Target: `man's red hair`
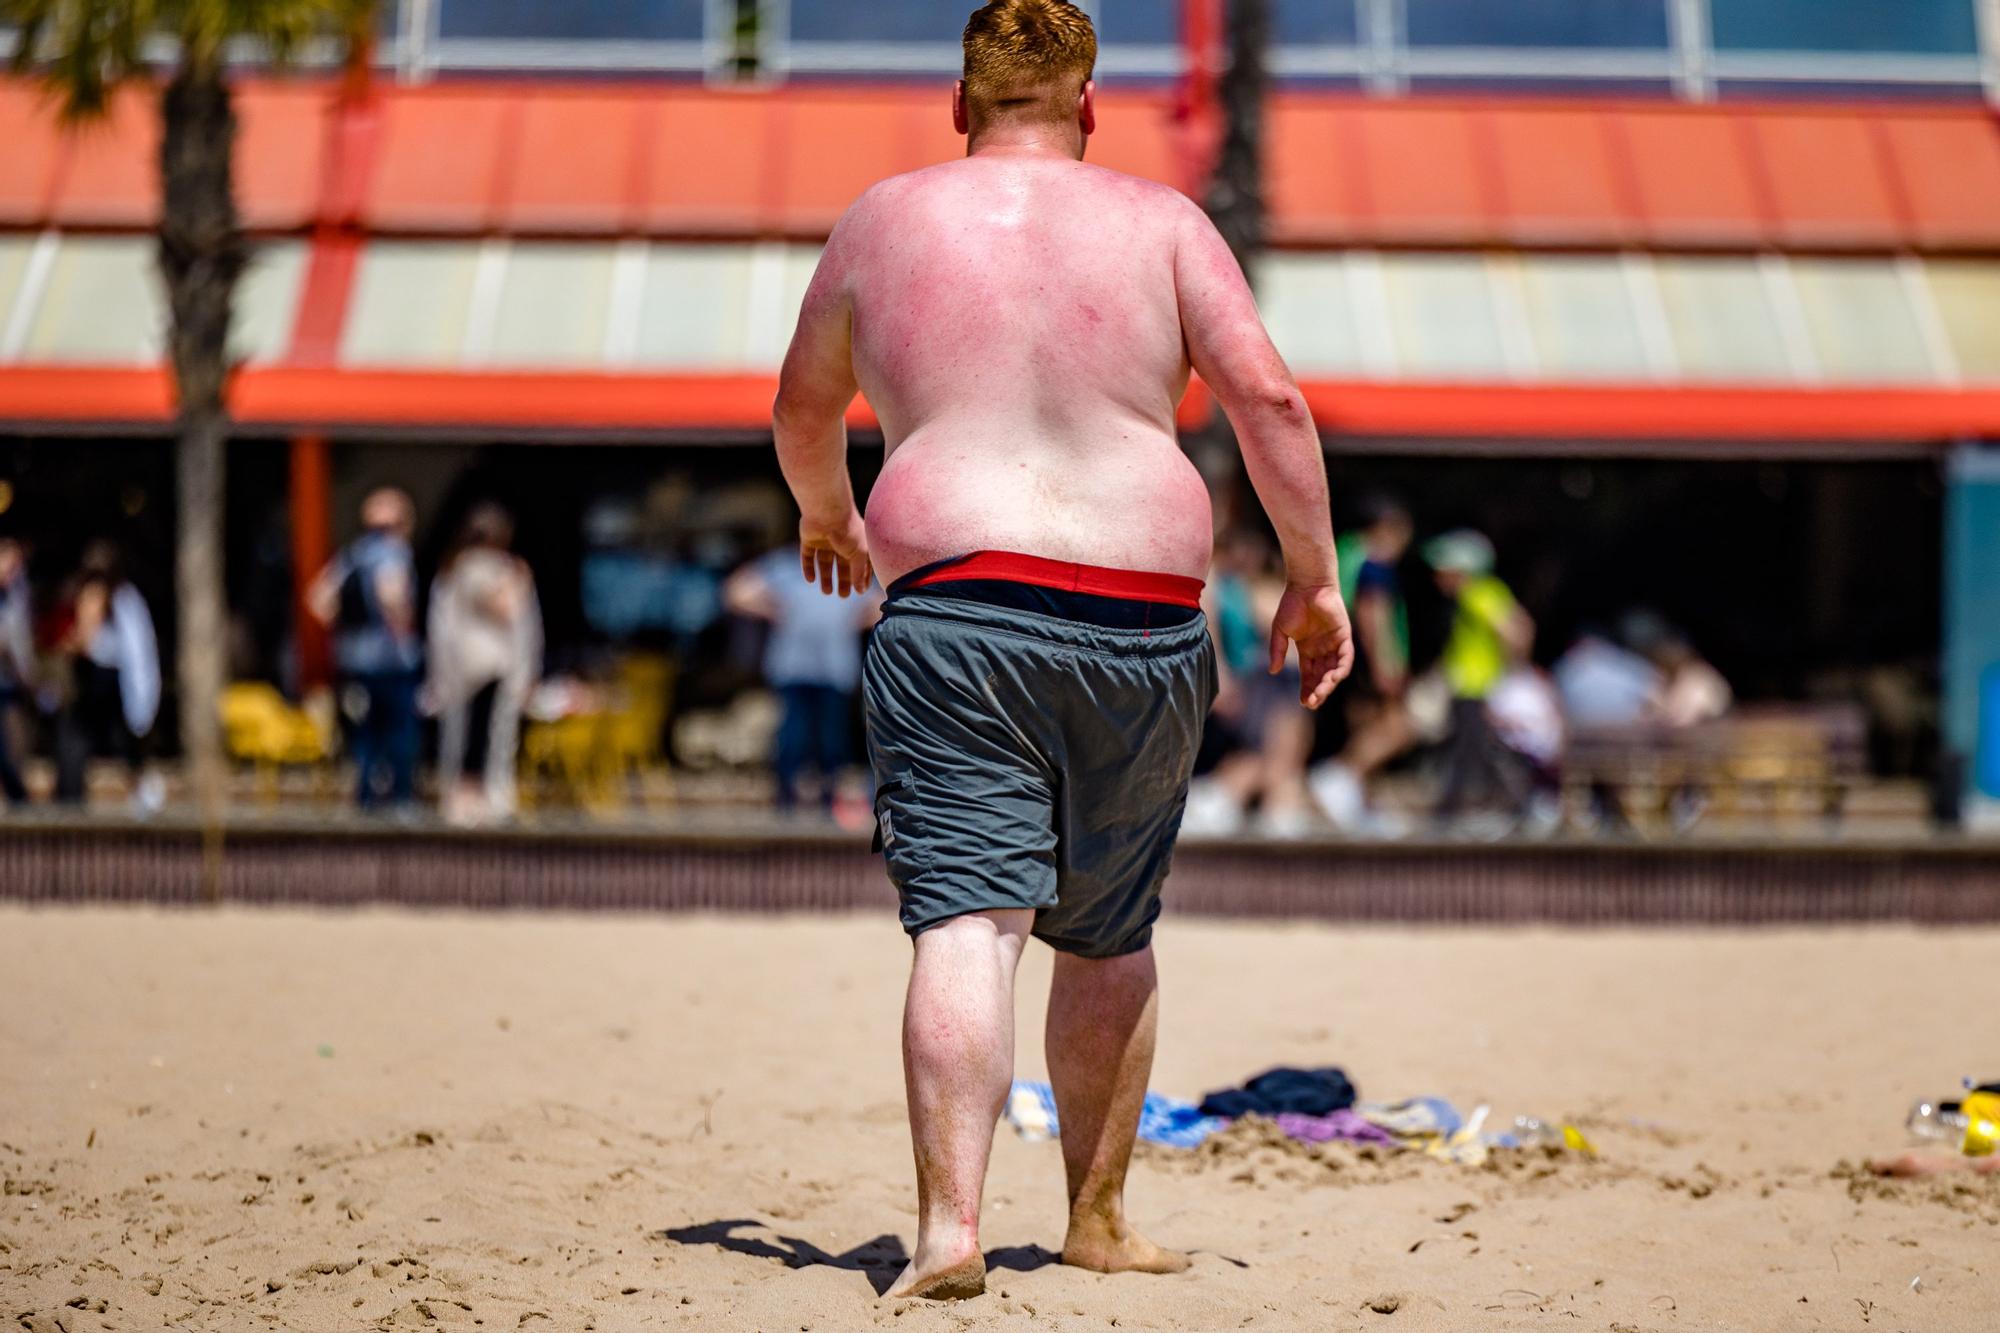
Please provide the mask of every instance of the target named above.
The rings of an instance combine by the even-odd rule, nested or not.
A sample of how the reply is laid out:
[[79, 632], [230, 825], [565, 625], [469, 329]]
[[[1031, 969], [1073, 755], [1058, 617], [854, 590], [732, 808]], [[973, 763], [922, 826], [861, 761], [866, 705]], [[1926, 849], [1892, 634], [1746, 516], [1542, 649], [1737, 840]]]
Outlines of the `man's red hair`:
[[978, 120], [1006, 114], [1059, 123], [1073, 116], [1084, 83], [1091, 78], [1098, 47], [1090, 17], [1068, 0], [991, 0], [972, 14], [963, 33], [965, 100], [969, 113]]

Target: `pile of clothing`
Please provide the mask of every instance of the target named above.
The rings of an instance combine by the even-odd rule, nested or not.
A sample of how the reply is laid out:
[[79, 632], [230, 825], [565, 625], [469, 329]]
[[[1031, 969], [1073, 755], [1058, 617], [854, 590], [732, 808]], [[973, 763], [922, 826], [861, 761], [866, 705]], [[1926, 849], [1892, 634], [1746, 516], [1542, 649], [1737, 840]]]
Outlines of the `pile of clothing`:
[[[1554, 1141], [1543, 1134], [1539, 1121], [1520, 1120], [1516, 1132], [1490, 1133], [1484, 1129], [1489, 1109], [1482, 1104], [1468, 1118], [1442, 1097], [1418, 1097], [1390, 1103], [1360, 1101], [1354, 1085], [1341, 1069], [1277, 1067], [1235, 1086], [1211, 1092], [1197, 1103], [1149, 1091], [1143, 1105], [1137, 1138], [1169, 1148], [1194, 1149], [1239, 1117], [1254, 1115], [1274, 1121], [1291, 1139], [1306, 1143], [1346, 1142], [1355, 1145], [1414, 1150], [1462, 1165], [1479, 1165], [1493, 1148], [1518, 1148], [1548, 1142], [1592, 1154], [1596, 1151], [1573, 1126], [1558, 1127]], [[1015, 1081], [1003, 1116], [1025, 1140], [1038, 1141], [1059, 1137], [1060, 1128], [1053, 1092], [1047, 1083]]]

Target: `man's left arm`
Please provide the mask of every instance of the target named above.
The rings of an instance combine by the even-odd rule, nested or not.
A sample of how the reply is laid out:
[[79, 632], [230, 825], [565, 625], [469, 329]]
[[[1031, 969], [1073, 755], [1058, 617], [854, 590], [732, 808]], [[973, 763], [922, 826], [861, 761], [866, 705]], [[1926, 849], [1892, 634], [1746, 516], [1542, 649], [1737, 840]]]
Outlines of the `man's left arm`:
[[846, 466], [845, 411], [859, 390], [852, 366], [852, 303], [846, 277], [846, 249], [840, 228], [836, 226], [805, 295], [797, 328], [783, 364], [773, 415], [774, 438], [781, 468], [801, 512], [800, 541], [803, 577], [843, 596], [866, 588], [871, 580], [866, 535]]

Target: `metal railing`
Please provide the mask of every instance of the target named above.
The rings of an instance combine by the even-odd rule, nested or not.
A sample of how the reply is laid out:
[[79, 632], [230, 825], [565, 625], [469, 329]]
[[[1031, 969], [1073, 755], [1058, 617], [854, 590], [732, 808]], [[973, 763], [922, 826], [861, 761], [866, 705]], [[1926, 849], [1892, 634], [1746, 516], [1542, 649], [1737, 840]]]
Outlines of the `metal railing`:
[[[1382, 95], [1459, 82], [1560, 90], [1566, 85], [1629, 85], [1704, 101], [1737, 89], [1781, 86], [1982, 91], [2000, 105], [2000, 0], [1971, 0], [1980, 49], [1964, 53], [1757, 51], [1716, 48], [1707, 0], [1664, 0], [1668, 42], [1649, 47], [1429, 45], [1408, 40], [1405, 0], [1355, 0], [1357, 24], [1353, 43], [1277, 44], [1272, 53], [1273, 71], [1282, 80], [1347, 83]], [[748, 18], [738, 0], [704, 0], [700, 30], [681, 37], [454, 36], [444, 21], [449, 8], [476, 5], [480, 0], [390, 0], [375, 57], [405, 82], [469, 72], [662, 74], [700, 77], [720, 82], [767, 81], [812, 74], [951, 75], [960, 67], [959, 45], [951, 40], [793, 40], [793, 4], [831, 0], [753, 0]], [[1182, 73], [1185, 52], [1176, 44], [1113, 41], [1100, 49], [1100, 73], [1113, 79], [1162, 80]], [[1108, 10], [1146, 0], [1082, 0], [1100, 21]], [[306, 53], [309, 66], [330, 59], [330, 48]], [[11, 50], [10, 34], [0, 29], [0, 50]]]

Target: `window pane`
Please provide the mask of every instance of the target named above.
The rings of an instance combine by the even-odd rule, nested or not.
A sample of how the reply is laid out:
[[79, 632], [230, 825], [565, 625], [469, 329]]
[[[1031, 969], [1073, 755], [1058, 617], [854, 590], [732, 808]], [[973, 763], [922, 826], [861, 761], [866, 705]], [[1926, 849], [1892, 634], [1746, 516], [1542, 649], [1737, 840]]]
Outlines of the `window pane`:
[[29, 334], [25, 355], [28, 360], [137, 363], [157, 360], [163, 351], [166, 310], [153, 265], [154, 244], [150, 238], [64, 236]]
[[1294, 371], [1303, 374], [1350, 374], [1364, 370], [1345, 278], [1345, 265], [1339, 256], [1269, 254], [1258, 263], [1257, 288], [1260, 309], [1274, 342]]
[[1407, 38], [1412, 46], [1495, 46], [1561, 48], [1662, 48], [1670, 42], [1665, 0], [1407, 0]]
[[1880, 260], [1795, 259], [1791, 265], [1813, 345], [1823, 373], [1830, 379], [1866, 381], [1933, 379], [1937, 375], [1897, 266]]
[[529, 38], [698, 40], [703, 36], [704, 0], [560, 0], [441, 0], [439, 32], [445, 38]]
[[544, 366], [595, 366], [603, 361], [615, 250], [609, 245], [580, 243], [515, 243], [508, 253], [488, 358], [493, 364]]
[[677, 369], [740, 369], [746, 365], [752, 247], [744, 245], [655, 245], [649, 249], [635, 362], [641, 366]]
[[1956, 354], [1961, 374], [1968, 380], [2000, 380], [2000, 263], [1959, 261], [1935, 261], [1926, 265], [1929, 285], [1940, 318]]
[[4, 330], [8, 325], [13, 307], [19, 296], [20, 287], [28, 256], [34, 244], [34, 237], [22, 235], [0, 235], [0, 330]]
[[1973, 0], [1710, 0], [1713, 41], [1718, 50], [1745, 50], [1936, 53], [1974, 53], [1979, 48]]
[[1275, 43], [1282, 45], [1356, 45], [1359, 39], [1355, 0], [1273, 0], [1273, 32]]
[[377, 241], [364, 250], [343, 341], [342, 360], [355, 363], [445, 365], [460, 361], [479, 246], [475, 244]]
[[1623, 263], [1616, 258], [1542, 256], [1522, 261], [1522, 287], [1543, 375], [1553, 378], [1644, 379], [1650, 372]]
[[1095, 4], [1086, 4], [1096, 25], [1101, 45], [1172, 45], [1180, 42], [1178, 0], [1096, 0]]
[[1655, 262], [1660, 292], [1675, 345], [1681, 376], [1693, 380], [1789, 381], [1794, 375], [1764, 277], [1756, 260], [1738, 258], [1662, 257]]
[[851, 0], [791, 0], [789, 37], [796, 41], [846, 41], [864, 43], [959, 42], [972, 6], [942, 3], [937, 0], [868, 0], [865, 4]]
[[1477, 255], [1386, 255], [1382, 262], [1400, 371], [1406, 376], [1483, 379], [1506, 378], [1508, 368], [1497, 320], [1491, 282], [1484, 259]]
[[295, 240], [259, 245], [237, 291], [231, 345], [233, 355], [256, 362], [279, 360], [285, 355], [290, 343], [307, 257], [307, 245]]

